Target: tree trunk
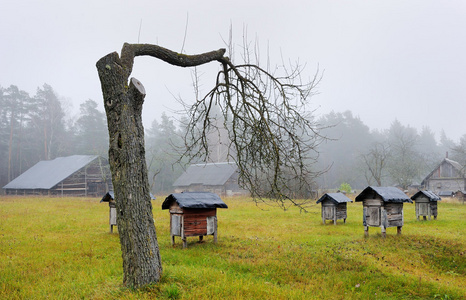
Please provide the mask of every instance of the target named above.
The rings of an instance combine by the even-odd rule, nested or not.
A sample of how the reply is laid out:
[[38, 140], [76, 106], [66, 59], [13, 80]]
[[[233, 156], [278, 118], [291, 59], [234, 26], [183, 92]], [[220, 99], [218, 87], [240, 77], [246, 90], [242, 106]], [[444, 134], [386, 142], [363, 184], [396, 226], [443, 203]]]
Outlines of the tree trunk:
[[109, 161], [112, 177], [117, 214], [117, 221], [123, 260], [124, 284], [131, 287], [138, 288], [159, 281], [162, 273], [161, 261], [152, 212], [148, 175], [145, 157], [144, 131], [142, 123], [142, 107], [145, 95], [144, 87], [137, 79], [132, 78], [128, 84], [128, 79], [131, 73], [135, 56], [152, 56], [173, 65], [184, 67], [195, 66], [222, 59], [226, 49], [221, 49], [197, 55], [186, 55], [177, 53], [159, 46], [146, 44], [129, 44], [125, 43], [121, 52], [121, 57], [115, 52], [109, 54], [100, 59], [96, 65], [99, 75], [108, 124], [109, 138]]
[[101, 83], [106, 113], [108, 121], [109, 141], [109, 160], [112, 176], [117, 213], [117, 221], [122, 253], [125, 285], [136, 288], [159, 281], [162, 271], [161, 260], [152, 211], [144, 147], [144, 132], [141, 113], [145, 94], [144, 88], [138, 80], [133, 78], [128, 86], [126, 73], [116, 53], [111, 53], [98, 61], [97, 67]]

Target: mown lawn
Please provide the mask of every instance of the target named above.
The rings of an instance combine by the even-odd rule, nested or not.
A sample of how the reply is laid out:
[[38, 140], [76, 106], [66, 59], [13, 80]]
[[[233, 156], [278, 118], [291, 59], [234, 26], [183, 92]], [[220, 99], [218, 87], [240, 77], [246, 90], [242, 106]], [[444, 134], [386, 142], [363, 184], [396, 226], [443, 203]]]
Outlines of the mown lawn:
[[161, 210], [162, 196], [153, 202], [155, 219], [164, 270], [161, 282], [142, 290], [134, 291], [122, 286], [121, 252], [117, 233], [109, 234], [108, 217], [108, 205], [93, 198], [23, 198], [2, 196], [0, 200], [0, 299], [156, 299], [401, 299], [466, 299], [466, 204], [440, 202], [438, 220], [420, 221], [415, 220], [414, 204], [406, 204], [404, 210], [405, 222], [402, 236], [396, 236], [396, 228], [387, 228], [387, 238], [383, 239], [378, 228], [370, 228], [370, 237], [365, 239], [362, 224], [362, 205], [349, 203], [347, 224], [339, 220], [337, 227], [329, 223], [322, 225], [320, 217], [320, 205], [312, 205], [307, 214], [295, 209], [285, 211], [267, 206], [258, 207], [247, 198], [224, 198], [230, 209], [218, 209], [218, 244], [213, 244], [210, 235], [200, 244], [195, 237], [188, 240], [188, 249], [182, 249], [182, 243], [178, 237], [174, 247], [170, 246], [169, 225], [169, 212]]

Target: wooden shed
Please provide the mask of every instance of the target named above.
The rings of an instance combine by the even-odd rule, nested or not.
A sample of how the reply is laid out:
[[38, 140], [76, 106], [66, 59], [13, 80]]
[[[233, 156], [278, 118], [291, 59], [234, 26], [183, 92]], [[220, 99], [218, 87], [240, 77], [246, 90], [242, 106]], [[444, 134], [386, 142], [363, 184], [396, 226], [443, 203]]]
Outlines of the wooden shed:
[[337, 219], [343, 219], [346, 224], [347, 212], [347, 202], [354, 202], [342, 193], [326, 193], [315, 203], [322, 203], [322, 209], [321, 213], [322, 219], [324, 225], [326, 220], [333, 220], [334, 225], [336, 225]]
[[422, 215], [425, 221], [427, 216], [430, 220], [432, 215], [436, 220], [438, 212], [437, 206], [437, 202], [441, 200], [441, 198], [431, 191], [419, 191], [414, 195], [410, 198], [415, 202], [415, 210], [418, 221]]
[[391, 227], [397, 227], [397, 233], [401, 234], [404, 219], [403, 218], [403, 203], [407, 202], [412, 204], [412, 200], [404, 193], [396, 187], [377, 187], [369, 186], [360, 193], [355, 199], [356, 202], [363, 202], [363, 223], [366, 237], [368, 234], [369, 227], [380, 227], [383, 238], [386, 236], [386, 228]]
[[162, 205], [162, 209], [169, 209], [170, 215], [170, 232], [172, 245], [174, 245], [175, 236], [180, 236], [183, 242], [183, 248], [187, 248], [187, 237], [199, 236], [199, 241], [202, 241], [203, 237], [207, 235], [213, 235], [214, 242], [217, 242], [217, 219], [216, 212], [217, 208], [228, 208], [218, 195], [208, 192], [186, 192], [182, 193], [173, 193], [166, 198]]

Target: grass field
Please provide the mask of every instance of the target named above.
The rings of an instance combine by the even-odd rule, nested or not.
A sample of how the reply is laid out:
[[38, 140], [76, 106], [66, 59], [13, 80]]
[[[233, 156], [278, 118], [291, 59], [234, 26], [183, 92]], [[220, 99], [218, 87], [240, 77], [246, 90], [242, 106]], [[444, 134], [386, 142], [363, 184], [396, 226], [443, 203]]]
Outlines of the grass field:
[[370, 228], [368, 238], [364, 238], [361, 204], [351, 203], [348, 207], [348, 218], [346, 224], [341, 221], [335, 226], [330, 223], [322, 225], [320, 217], [320, 205], [313, 205], [308, 213], [301, 213], [296, 208], [286, 211], [266, 206], [258, 207], [247, 198], [224, 198], [230, 208], [218, 210], [218, 243], [213, 245], [211, 235], [198, 244], [197, 238], [188, 239], [188, 249], [182, 249], [182, 241], [177, 237], [175, 247], [170, 246], [169, 225], [169, 212], [160, 210], [163, 196], [154, 201], [154, 215], [164, 270], [161, 282], [136, 292], [122, 286], [122, 264], [118, 235], [109, 233], [107, 205], [94, 198], [36, 198], [0, 197], [0, 299], [278, 299], [466, 299], [466, 204], [440, 202], [438, 220], [416, 221], [414, 204], [406, 204], [404, 211], [405, 220], [402, 236], [396, 236], [396, 228], [387, 228], [387, 238], [383, 239], [378, 228]]

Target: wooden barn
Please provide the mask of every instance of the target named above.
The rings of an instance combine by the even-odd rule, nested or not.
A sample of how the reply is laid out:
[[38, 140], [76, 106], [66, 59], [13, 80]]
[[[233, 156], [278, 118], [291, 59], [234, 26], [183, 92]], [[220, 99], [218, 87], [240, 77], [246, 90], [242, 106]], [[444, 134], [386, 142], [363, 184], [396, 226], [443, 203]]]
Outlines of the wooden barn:
[[62, 196], [100, 196], [108, 191], [111, 187], [111, 176], [108, 161], [104, 158], [99, 156], [83, 155], [74, 155], [66, 157], [59, 157], [52, 160], [44, 161], [39, 162], [3, 187], [7, 195], [39, 195]]
[[452, 196], [454, 192], [460, 190], [466, 190], [466, 181], [465, 170], [463, 166], [457, 162], [449, 159], [445, 157], [440, 164], [430, 173], [426, 177], [421, 184], [425, 190], [429, 190], [433, 192], [438, 195], [450, 193]]
[[342, 193], [326, 193], [315, 203], [322, 203], [322, 208], [321, 212], [322, 220], [323, 224], [325, 224], [326, 220], [333, 220], [334, 225], [336, 225], [338, 219], [343, 219], [344, 223], [346, 223], [347, 213], [347, 202], [354, 202]]
[[368, 234], [369, 227], [380, 227], [383, 238], [386, 236], [386, 228], [391, 227], [397, 227], [397, 233], [401, 234], [402, 227], [404, 222], [403, 215], [403, 203], [407, 202], [412, 204], [412, 200], [404, 193], [396, 187], [377, 187], [369, 186], [360, 193], [355, 199], [356, 202], [363, 202], [363, 223], [366, 237]]
[[187, 248], [187, 237], [199, 236], [199, 241], [202, 241], [204, 236], [213, 234], [214, 242], [217, 242], [217, 219], [216, 212], [217, 208], [228, 208], [218, 195], [207, 192], [186, 192], [184, 193], [175, 193], [168, 196], [162, 204], [162, 209], [169, 209], [170, 215], [170, 232], [172, 245], [174, 246], [175, 236], [180, 236], [183, 242], [183, 248]]
[[418, 221], [422, 215], [425, 221], [427, 216], [430, 221], [432, 215], [436, 220], [438, 212], [437, 202], [441, 200], [441, 198], [431, 191], [419, 191], [414, 195], [410, 198], [415, 202], [415, 210]]
[[212, 163], [194, 164], [188, 167], [186, 171], [175, 181], [173, 185], [176, 193], [185, 192], [209, 192], [224, 196], [243, 195], [247, 194], [247, 192], [239, 187], [238, 180], [238, 173], [236, 163], [220, 162], [222, 163]]

